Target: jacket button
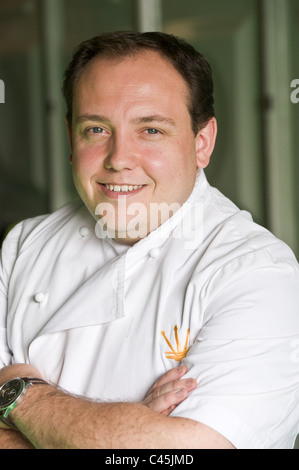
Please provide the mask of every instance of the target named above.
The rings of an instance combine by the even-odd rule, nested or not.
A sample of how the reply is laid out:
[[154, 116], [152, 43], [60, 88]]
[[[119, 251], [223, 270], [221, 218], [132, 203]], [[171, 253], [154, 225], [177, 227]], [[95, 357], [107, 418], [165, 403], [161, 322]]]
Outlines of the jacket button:
[[83, 237], [87, 236], [89, 233], [89, 229], [87, 227], [83, 226], [79, 229], [80, 236], [81, 235]]
[[154, 249], [150, 250], [149, 254], [151, 258], [155, 258], [159, 257], [160, 253], [161, 252], [159, 248], [152, 248]]
[[42, 303], [45, 300], [46, 294], [42, 292], [39, 292], [34, 295], [34, 301], [38, 303]]

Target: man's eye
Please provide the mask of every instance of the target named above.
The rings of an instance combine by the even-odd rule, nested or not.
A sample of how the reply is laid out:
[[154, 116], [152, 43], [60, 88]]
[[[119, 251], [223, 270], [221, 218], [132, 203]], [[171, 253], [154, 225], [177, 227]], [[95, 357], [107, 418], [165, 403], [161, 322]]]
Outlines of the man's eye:
[[100, 134], [104, 132], [104, 129], [100, 127], [91, 127], [93, 128], [89, 128], [88, 131], [89, 132], [95, 134]]
[[154, 135], [159, 134], [159, 131], [157, 129], [153, 128], [150, 128], [146, 130], [149, 135]]

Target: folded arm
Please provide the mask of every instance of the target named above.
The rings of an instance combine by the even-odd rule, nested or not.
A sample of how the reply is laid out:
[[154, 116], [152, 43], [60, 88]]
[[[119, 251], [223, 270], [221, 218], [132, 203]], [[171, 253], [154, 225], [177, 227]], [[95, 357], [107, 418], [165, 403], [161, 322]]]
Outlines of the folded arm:
[[[182, 370], [175, 369], [156, 382], [142, 403], [101, 403], [70, 395], [52, 386], [36, 385], [28, 389], [24, 399], [10, 414], [13, 421], [24, 438], [24, 446], [29, 442], [36, 448], [101, 448], [105, 449], [138, 448], [232, 448], [231, 444], [222, 436], [210, 428], [193, 420], [168, 416], [174, 406], [187, 397], [189, 392], [194, 386], [189, 379], [181, 382], [178, 388], [178, 379], [182, 374]], [[32, 366], [24, 365], [18, 365], [5, 368], [0, 372], [0, 384], [16, 376], [39, 376], [37, 370], [27, 370]], [[14, 431], [2, 429], [2, 433], [11, 433]]]

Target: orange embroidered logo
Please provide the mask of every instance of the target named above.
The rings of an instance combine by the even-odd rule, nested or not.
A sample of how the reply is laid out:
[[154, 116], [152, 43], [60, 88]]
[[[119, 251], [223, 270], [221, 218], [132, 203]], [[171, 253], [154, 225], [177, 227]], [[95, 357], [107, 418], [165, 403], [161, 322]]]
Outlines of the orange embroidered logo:
[[164, 353], [166, 357], [174, 360], [178, 362], [180, 362], [187, 354], [190, 348], [190, 347], [187, 349], [188, 340], [189, 336], [189, 329], [187, 329], [187, 331], [185, 343], [183, 349], [181, 349], [181, 347], [178, 335], [178, 328], [176, 324], [174, 328], [177, 350], [175, 351], [172, 345], [166, 335], [164, 331], [162, 329], [161, 333], [169, 347], [170, 347], [171, 351], [167, 351]]

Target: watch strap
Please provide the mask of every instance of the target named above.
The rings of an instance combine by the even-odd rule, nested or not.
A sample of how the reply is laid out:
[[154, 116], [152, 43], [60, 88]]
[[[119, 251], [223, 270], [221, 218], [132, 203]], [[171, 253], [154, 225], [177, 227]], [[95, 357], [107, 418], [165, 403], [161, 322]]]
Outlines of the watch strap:
[[22, 380], [27, 384], [32, 384], [32, 385], [36, 384], [40, 384], [49, 385], [45, 380], [39, 378], [31, 377], [21, 377]]
[[11, 419], [7, 417], [6, 419], [5, 417], [0, 415], [0, 421], [2, 422], [10, 428], [13, 429], [18, 430], [16, 426], [12, 423]]

